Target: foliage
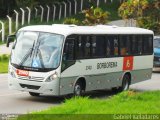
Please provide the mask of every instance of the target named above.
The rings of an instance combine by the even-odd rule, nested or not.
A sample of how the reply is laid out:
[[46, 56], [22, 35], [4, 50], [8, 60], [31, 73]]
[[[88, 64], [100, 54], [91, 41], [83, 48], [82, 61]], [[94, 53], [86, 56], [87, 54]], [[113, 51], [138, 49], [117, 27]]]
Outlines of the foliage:
[[106, 24], [108, 21], [109, 16], [109, 12], [104, 12], [101, 8], [97, 8], [91, 7], [90, 9], [84, 10], [81, 12], [85, 15], [85, 19], [83, 20], [83, 24], [86, 25], [91, 25], [102, 24]]
[[24, 7], [29, 6], [27, 7], [34, 8], [37, 4], [38, 6], [38, 1], [36, 0], [16, 0], [16, 2], [17, 6]]
[[0, 73], [7, 73], [8, 71], [8, 67], [9, 55], [3, 54], [5, 55], [0, 55]]
[[109, 12], [106, 12], [101, 9], [102, 8], [96, 8], [92, 7], [88, 9], [82, 11], [82, 17], [79, 19], [83, 20], [81, 21], [77, 18], [66, 18], [63, 23], [65, 24], [69, 24], [82, 25], [91, 25], [102, 24], [106, 24], [108, 22], [109, 16]]
[[147, 0], [128, 0], [128, 1], [121, 4], [121, 7], [120, 5], [118, 12], [119, 10], [119, 15], [124, 19], [130, 19], [135, 18], [135, 20], [138, 16], [142, 16], [144, 11], [148, 6], [148, 4], [149, 4]]
[[153, 30], [156, 34], [160, 34], [160, 22], [156, 21], [154, 21], [150, 18], [152, 17], [142, 17], [144, 18], [139, 18], [137, 21], [138, 26], [144, 28]]
[[9, 60], [9, 55], [4, 54], [0, 56], [0, 61], [4, 61]]
[[74, 18], [67, 18], [64, 20], [64, 24], [72, 24], [79, 25], [80, 23], [80, 21]]
[[159, 22], [160, 18], [160, 1], [158, 0], [129, 0], [126, 2], [122, 3], [120, 7], [119, 8], [119, 15], [124, 19], [133, 19], [137, 20], [137, 24], [140, 28], [141, 27], [153, 30], [154, 31], [157, 33], [160, 33], [160, 20]]

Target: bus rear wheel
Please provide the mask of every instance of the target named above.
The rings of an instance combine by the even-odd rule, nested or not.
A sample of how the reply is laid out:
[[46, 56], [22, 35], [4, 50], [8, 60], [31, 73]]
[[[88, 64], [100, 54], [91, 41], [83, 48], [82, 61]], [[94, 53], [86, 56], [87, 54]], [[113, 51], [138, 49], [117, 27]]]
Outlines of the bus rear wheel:
[[120, 91], [127, 91], [129, 88], [130, 83], [130, 79], [129, 75], [124, 75], [122, 82], [122, 86], [120, 87]]
[[80, 81], [76, 82], [76, 83], [74, 87], [74, 96], [81, 96], [82, 94], [82, 85]]
[[32, 96], [38, 97], [40, 94], [38, 93], [30, 92], [28, 93]]

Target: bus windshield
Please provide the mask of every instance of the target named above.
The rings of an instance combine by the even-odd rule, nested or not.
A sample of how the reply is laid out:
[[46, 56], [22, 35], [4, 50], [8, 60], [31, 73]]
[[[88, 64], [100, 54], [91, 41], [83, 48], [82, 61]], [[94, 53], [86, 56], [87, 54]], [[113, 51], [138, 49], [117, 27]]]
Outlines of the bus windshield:
[[63, 37], [62, 35], [53, 34], [51, 33], [33, 32], [23, 31], [25, 32], [18, 32], [16, 36], [17, 38], [15, 42], [15, 46], [12, 50], [11, 59], [11, 65], [12, 63], [15, 67], [17, 66], [25, 69], [28, 68], [37, 68], [34, 70], [45, 70], [54, 69], [58, 67], [60, 62], [61, 50], [62, 49]]

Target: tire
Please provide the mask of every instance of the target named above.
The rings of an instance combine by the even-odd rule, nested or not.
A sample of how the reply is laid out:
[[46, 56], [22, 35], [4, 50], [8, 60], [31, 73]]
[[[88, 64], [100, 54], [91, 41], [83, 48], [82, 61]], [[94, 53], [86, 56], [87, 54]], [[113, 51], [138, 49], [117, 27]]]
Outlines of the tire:
[[129, 89], [130, 81], [130, 77], [128, 75], [124, 75], [122, 82], [122, 86], [120, 87], [120, 91], [127, 91]]
[[74, 87], [74, 96], [81, 96], [82, 94], [82, 85], [80, 81], [76, 82], [76, 83]]
[[38, 97], [40, 94], [38, 93], [30, 92], [28, 93], [32, 96]]

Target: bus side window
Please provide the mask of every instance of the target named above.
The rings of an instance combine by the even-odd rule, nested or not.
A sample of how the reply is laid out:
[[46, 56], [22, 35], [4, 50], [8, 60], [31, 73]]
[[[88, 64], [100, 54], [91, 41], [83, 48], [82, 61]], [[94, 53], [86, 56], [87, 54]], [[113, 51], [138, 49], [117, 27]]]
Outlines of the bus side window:
[[122, 36], [122, 35], [119, 37], [120, 45], [120, 55], [122, 55], [122, 56], [127, 54], [127, 45], [126, 47], [127, 41], [127, 36], [123, 36], [125, 35]]
[[90, 58], [91, 56], [91, 43], [90, 36], [84, 36], [83, 39], [85, 43], [84, 44], [84, 57], [86, 58]]
[[126, 55], [131, 55], [131, 44], [132, 46], [131, 40], [131, 36], [129, 35], [127, 35], [126, 44]]
[[65, 45], [64, 49], [64, 53], [62, 54], [64, 54], [64, 58], [67, 60], [74, 60], [74, 39], [67, 39]]
[[82, 40], [82, 36], [78, 36], [76, 40], [76, 55], [77, 59], [79, 59], [83, 58], [84, 54], [84, 42]]
[[143, 45], [142, 36], [140, 35], [137, 36], [138, 44], [138, 55], [142, 55], [143, 47]]
[[119, 51], [118, 50], [118, 37], [116, 36], [107, 36], [106, 38], [106, 42], [107, 46], [106, 44], [106, 50], [107, 56], [118, 56]]
[[105, 36], [99, 35], [95, 36], [92, 36], [92, 54], [93, 58], [101, 58], [105, 57]]
[[151, 35], [146, 35], [148, 36], [143, 36], [143, 53], [146, 54], [153, 54], [153, 41], [152, 43], [153, 39], [153, 36]]
[[132, 55], [137, 55], [138, 53], [138, 48], [137, 45], [138, 47], [137, 43], [138, 45], [136, 38], [138, 37], [134, 35], [132, 35]]

